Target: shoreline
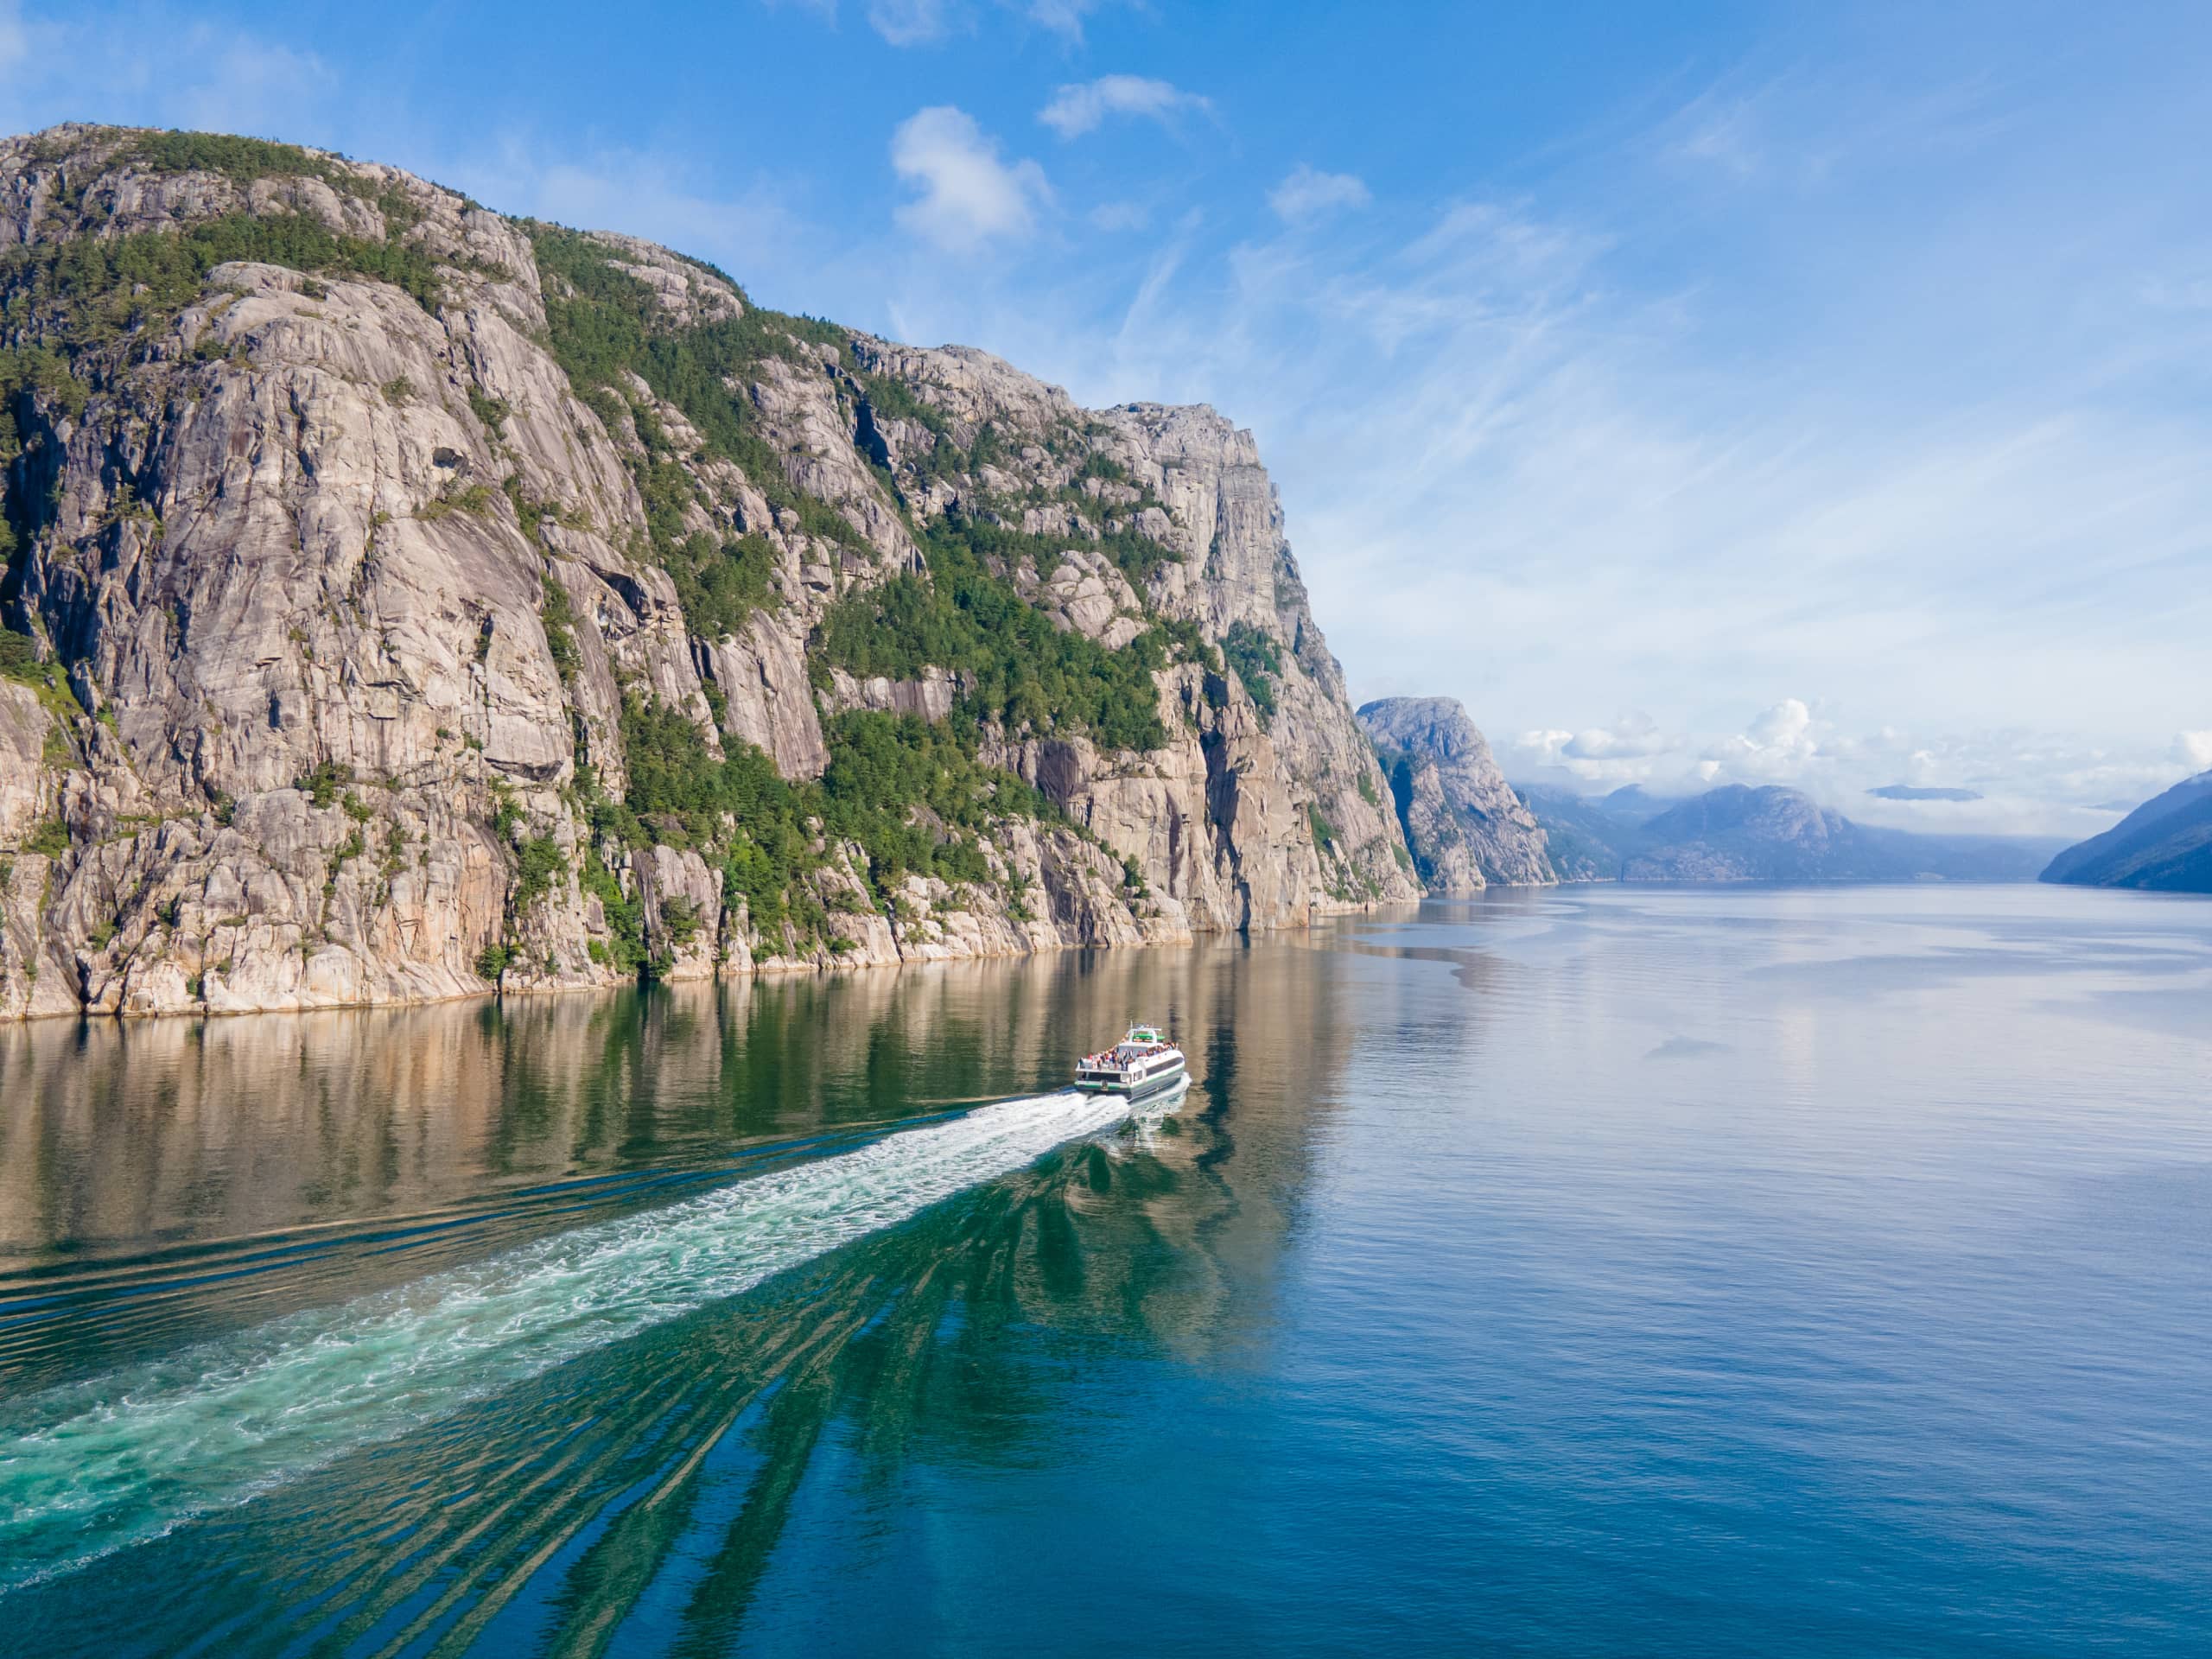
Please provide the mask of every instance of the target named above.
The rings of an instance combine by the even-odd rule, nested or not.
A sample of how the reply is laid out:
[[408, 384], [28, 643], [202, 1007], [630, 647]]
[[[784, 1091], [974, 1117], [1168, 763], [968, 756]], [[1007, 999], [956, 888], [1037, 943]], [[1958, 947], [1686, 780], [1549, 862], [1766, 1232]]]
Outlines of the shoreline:
[[776, 957], [732, 970], [716, 961], [703, 973], [688, 966], [672, 975], [616, 976], [599, 981], [499, 982], [448, 993], [289, 1002], [212, 1008], [203, 1001], [188, 1007], [93, 1008], [80, 1003], [74, 1007], [0, 1014], [0, 1031], [65, 1020], [144, 1023], [168, 1020], [226, 1020], [261, 1015], [377, 1011], [431, 1007], [469, 1001], [547, 998], [588, 993], [603, 994], [651, 984], [671, 986], [857, 974], [864, 971], [995, 962], [1009, 963], [1073, 951], [1193, 948], [1205, 942], [1237, 938], [1310, 932], [1316, 924], [1344, 916], [1415, 912], [1419, 904], [1363, 903], [1311, 906], [1304, 921], [1270, 928], [1189, 929], [1184, 936], [1128, 941], [1061, 941], [1022, 950], [884, 957], [856, 952], [813, 962]]

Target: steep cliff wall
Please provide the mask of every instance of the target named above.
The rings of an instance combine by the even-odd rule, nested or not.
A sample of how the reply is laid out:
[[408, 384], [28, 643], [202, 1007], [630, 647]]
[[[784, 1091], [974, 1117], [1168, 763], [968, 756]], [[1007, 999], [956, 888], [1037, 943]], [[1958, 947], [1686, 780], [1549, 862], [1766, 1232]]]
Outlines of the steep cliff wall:
[[1318, 912], [1412, 896], [1402, 842], [1291, 559], [1277, 500], [1249, 437], [1205, 408], [1090, 410], [981, 352], [916, 349], [757, 308], [722, 274], [645, 243], [510, 219], [395, 169], [256, 141], [72, 126], [0, 144], [0, 373], [7, 537], [0, 677], [0, 1015], [297, 1007], [608, 982], [643, 969], [674, 977], [1188, 938], [1192, 931], [1300, 925]]
[[1491, 883], [1516, 886], [1550, 885], [1557, 880], [1543, 830], [1505, 780], [1485, 740], [1459, 702], [1448, 698], [1391, 698], [1363, 704], [1357, 715], [1382, 758], [1418, 872], [1430, 892], [1444, 895], [1477, 893]]

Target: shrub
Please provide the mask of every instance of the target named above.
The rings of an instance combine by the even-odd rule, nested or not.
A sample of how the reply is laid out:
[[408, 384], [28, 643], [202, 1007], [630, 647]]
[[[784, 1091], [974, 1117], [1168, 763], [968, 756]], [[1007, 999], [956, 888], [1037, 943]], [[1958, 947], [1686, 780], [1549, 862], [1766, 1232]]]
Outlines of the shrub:
[[663, 930], [671, 947], [680, 949], [689, 944], [697, 934], [701, 922], [692, 901], [680, 895], [665, 899], [660, 906], [660, 920]]
[[1235, 672], [1265, 721], [1271, 719], [1276, 709], [1275, 683], [1282, 672], [1278, 645], [1271, 636], [1246, 621], [1233, 622], [1223, 641], [1223, 657]]
[[492, 786], [494, 800], [494, 809], [491, 823], [495, 836], [503, 842], [510, 841], [523, 818], [523, 811], [505, 779], [494, 778]]
[[493, 942], [484, 947], [475, 960], [474, 968], [480, 978], [498, 982], [514, 958], [514, 953], [505, 942]]
[[610, 937], [607, 944], [593, 940], [594, 959], [632, 972], [645, 963], [642, 906], [635, 899], [625, 896], [616, 878], [601, 860], [595, 846], [588, 850], [580, 884], [586, 892], [599, 899]]
[[753, 612], [768, 608], [776, 598], [771, 578], [777, 560], [774, 550], [764, 537], [752, 533], [732, 542], [718, 543], [705, 535], [694, 534], [660, 559], [674, 580], [690, 632], [702, 639], [716, 639], [741, 632]]
[[565, 874], [568, 867], [558, 843], [550, 836], [535, 837], [523, 844], [519, 855], [512, 908], [518, 914], [528, 911], [547, 895], [557, 878]]
[[294, 145], [230, 135], [194, 131], [168, 130], [137, 135], [116, 159], [136, 161], [156, 173], [204, 172], [216, 174], [244, 184], [264, 178], [309, 176], [350, 188], [353, 177], [332, 162]]
[[457, 512], [482, 516], [488, 512], [493, 498], [491, 487], [481, 483], [451, 486], [416, 511], [415, 517], [419, 520], [434, 521]]
[[321, 809], [329, 807], [338, 800], [341, 786], [353, 781], [352, 769], [332, 760], [320, 762], [311, 772], [295, 778], [294, 787], [307, 793], [314, 808]]
[[1104, 747], [1148, 751], [1166, 744], [1154, 675], [1185, 642], [1183, 634], [1154, 627], [1116, 652], [1078, 632], [1061, 630], [988, 567], [1007, 568], [1023, 557], [1056, 557], [1058, 549], [1050, 542], [950, 515], [931, 526], [926, 546], [933, 579], [901, 575], [873, 591], [841, 601], [826, 617], [817, 640], [823, 659], [861, 677], [913, 678], [927, 665], [967, 673], [974, 683], [966, 702], [969, 717], [1000, 721], [1010, 728], [1087, 731]]
[[549, 652], [561, 682], [572, 684], [582, 661], [575, 638], [574, 612], [568, 591], [557, 577], [548, 572], [543, 580], [541, 618], [547, 639]]
[[291, 213], [257, 217], [239, 213], [170, 232], [142, 232], [106, 238], [84, 237], [13, 249], [0, 256], [0, 288], [10, 293], [10, 327], [45, 340], [73, 366], [77, 358], [144, 330], [162, 327], [202, 295], [208, 272], [232, 260], [268, 264], [300, 272], [355, 276], [391, 283], [409, 293], [425, 310], [435, 311], [441, 297], [435, 263], [418, 245], [397, 240], [372, 241], [336, 235], [319, 220]]
[[0, 677], [29, 684], [46, 683], [47, 670], [38, 658], [35, 641], [29, 635], [0, 627]]
[[621, 385], [625, 373], [636, 373], [661, 398], [680, 409], [702, 436], [709, 453], [739, 464], [774, 506], [792, 507], [797, 504], [782, 460], [756, 427], [757, 415], [729, 387], [753, 378], [764, 360], [775, 356], [804, 362], [807, 345], [849, 347], [847, 331], [817, 320], [780, 314], [747, 303], [739, 316], [679, 327], [661, 309], [654, 292], [619, 267], [610, 249], [582, 234], [556, 226], [533, 223], [529, 226], [541, 273], [546, 279], [545, 307], [553, 355], [587, 403]]
[[1307, 809], [1311, 833], [1315, 849], [1325, 858], [1337, 849], [1338, 832], [1317, 804], [1309, 803]]

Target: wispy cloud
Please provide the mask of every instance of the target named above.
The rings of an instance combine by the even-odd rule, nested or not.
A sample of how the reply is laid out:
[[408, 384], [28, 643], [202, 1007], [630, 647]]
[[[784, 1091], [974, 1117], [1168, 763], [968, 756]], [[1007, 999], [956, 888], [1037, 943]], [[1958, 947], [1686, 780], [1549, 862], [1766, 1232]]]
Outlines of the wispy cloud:
[[1027, 159], [1008, 164], [999, 157], [998, 147], [964, 111], [950, 105], [925, 108], [899, 125], [891, 142], [891, 159], [895, 172], [919, 194], [895, 211], [899, 224], [949, 252], [971, 252], [991, 242], [1023, 239], [1033, 231], [1036, 210], [1051, 200], [1051, 190], [1040, 166]]
[[1071, 46], [1083, 44], [1085, 22], [1090, 14], [1102, 10], [1110, 0], [1028, 0], [1020, 8], [1030, 20], [1043, 28], [1063, 37]]
[[29, 54], [29, 44], [17, 0], [6, 0], [0, 6], [0, 75], [10, 75]]
[[1088, 216], [1091, 224], [1100, 230], [1110, 232], [1120, 232], [1144, 229], [1151, 223], [1151, 209], [1142, 203], [1127, 200], [1114, 200], [1102, 203], [1091, 209]]
[[1370, 193], [1363, 181], [1352, 175], [1319, 171], [1301, 162], [1268, 194], [1271, 209], [1287, 224], [1298, 226], [1313, 223], [1339, 211], [1363, 207], [1370, 200]]
[[867, 15], [871, 28], [889, 44], [902, 47], [932, 44], [945, 39], [954, 29], [957, 14], [947, 0], [870, 0]]
[[106, 119], [262, 134], [280, 133], [309, 142], [329, 142], [328, 116], [339, 78], [319, 56], [257, 33], [202, 22], [181, 24], [163, 14], [140, 12], [133, 20], [90, 15], [25, 16], [19, 3], [0, 3], [0, 129], [20, 132], [67, 119]]
[[[1598, 216], [1547, 214], [1520, 200], [1460, 200], [1408, 225], [1377, 210], [1322, 242], [1293, 231], [1214, 252], [1196, 243], [1128, 272], [1138, 297], [1094, 325], [1031, 292], [990, 304], [915, 302], [911, 315], [935, 337], [976, 337], [1099, 404], [1134, 396], [1213, 401], [1258, 428], [1319, 613], [1360, 694], [1452, 692], [1487, 726], [1541, 734], [1613, 776], [1796, 782], [1872, 817], [1915, 804], [1856, 804], [1864, 790], [1907, 779], [1983, 790], [1978, 827], [2076, 831], [2089, 804], [2151, 792], [2179, 774], [2171, 734], [2212, 720], [2200, 641], [2212, 624], [2212, 586], [2202, 580], [2212, 503], [2200, 421], [2111, 397], [2108, 360], [2069, 377], [2063, 340], [2034, 377], [1971, 388], [1896, 390], [1912, 353], [1878, 334], [1794, 343], [1788, 358], [1727, 360], [1712, 347], [1736, 323], [1714, 298], [1630, 282], [1629, 232]], [[1648, 705], [1649, 729], [1591, 726], [1592, 706]], [[1981, 250], [1985, 297], [2032, 269]], [[1746, 689], [1766, 688], [1758, 718], [1726, 721], [1716, 700], [1743, 705]], [[1890, 372], [1866, 376], [1870, 351]]]
[[1179, 89], [1166, 80], [1125, 74], [1109, 74], [1088, 82], [1061, 86], [1037, 118], [1053, 130], [1064, 139], [1071, 139], [1097, 130], [1110, 115], [1150, 118], [1166, 126], [1184, 113], [1211, 114], [1212, 105], [1206, 98]]
[[[977, 28], [976, 7], [961, 0], [866, 0], [865, 14], [871, 29], [889, 45], [903, 48], [933, 45]], [[1116, 0], [996, 0], [1004, 15], [1016, 16], [1058, 36], [1071, 48], [1084, 44], [1086, 19]], [[812, 12], [827, 22], [836, 22], [839, 0], [763, 0], [771, 8], [785, 5]]]
[[487, 149], [421, 162], [425, 172], [506, 212], [543, 218], [582, 228], [617, 230], [715, 261], [749, 285], [764, 281], [786, 292], [809, 279], [831, 256], [835, 236], [802, 212], [786, 181], [764, 176], [734, 189], [699, 175], [694, 158], [654, 149], [575, 149], [518, 128], [505, 131]]
[[1955, 154], [1986, 143], [2005, 132], [2012, 119], [1995, 104], [1992, 86], [1980, 77], [1958, 78], [1904, 91], [1889, 81], [1795, 69], [1756, 79], [1732, 74], [1698, 92], [1658, 122], [1650, 143], [1662, 162], [1682, 172], [1707, 172], [1738, 184], [1770, 183], [1804, 188], [1834, 183], [1859, 169]]
[[1712, 167], [1740, 181], [1764, 173], [1770, 162], [1766, 140], [1761, 130], [1761, 99], [1758, 94], [1731, 95], [1708, 91], [1691, 101], [1662, 126], [1662, 145], [1667, 156], [1680, 162]]

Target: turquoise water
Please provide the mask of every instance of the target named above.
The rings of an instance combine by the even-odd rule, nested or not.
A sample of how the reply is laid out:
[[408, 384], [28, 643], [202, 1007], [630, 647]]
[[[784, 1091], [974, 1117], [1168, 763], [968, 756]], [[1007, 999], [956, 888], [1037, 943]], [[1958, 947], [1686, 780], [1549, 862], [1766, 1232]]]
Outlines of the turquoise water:
[[[1256, 943], [417, 1011], [0, 1032], [0, 1622], [11, 1651], [62, 1654], [1289, 1652], [2179, 1654], [2212, 1649], [2212, 904], [2032, 887], [1512, 894]], [[1145, 1127], [1059, 1089], [1069, 1059], [1142, 1015], [1178, 1031], [1198, 1079], [1179, 1116]]]

